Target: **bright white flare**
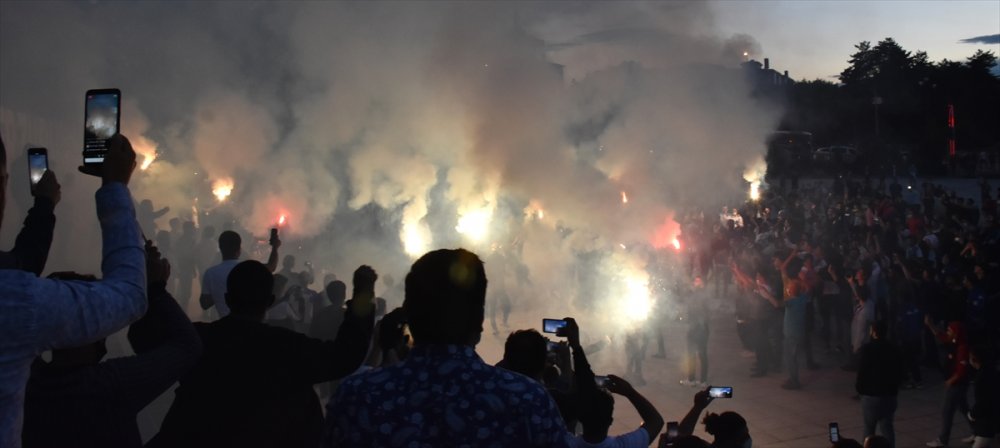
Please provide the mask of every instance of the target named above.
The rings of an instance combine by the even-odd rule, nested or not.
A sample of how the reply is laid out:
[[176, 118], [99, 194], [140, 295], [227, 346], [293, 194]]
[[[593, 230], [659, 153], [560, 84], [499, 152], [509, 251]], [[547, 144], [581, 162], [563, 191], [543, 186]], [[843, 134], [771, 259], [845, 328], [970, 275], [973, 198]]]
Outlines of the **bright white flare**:
[[758, 158], [748, 165], [744, 171], [743, 176], [744, 180], [750, 183], [749, 198], [754, 201], [760, 200], [761, 194], [761, 189], [767, 170], [767, 166], [762, 156], [758, 156]]
[[627, 195], [625, 191], [622, 191], [621, 194], [621, 202], [624, 204], [628, 204], [629, 200]]
[[681, 248], [681, 244], [679, 239], [677, 238], [673, 238], [672, 243], [672, 247], [673, 245], [674, 249], [679, 251]]
[[401, 234], [404, 250], [408, 255], [414, 258], [418, 257], [427, 252], [429, 244], [428, 239], [429, 231], [418, 223], [414, 222], [404, 222]]
[[222, 178], [224, 179], [219, 179], [213, 182], [212, 192], [213, 194], [219, 202], [224, 202], [230, 195], [234, 187], [234, 181], [229, 178]]
[[624, 282], [625, 284], [625, 294], [623, 301], [624, 316], [630, 324], [638, 323], [646, 320], [650, 313], [652, 306], [652, 302], [649, 287], [649, 279], [647, 274], [643, 271], [630, 269], [625, 274]]
[[279, 226], [283, 226], [286, 222], [287, 220], [286, 215], [282, 214], [279, 218], [278, 223]]
[[489, 207], [483, 207], [483, 208], [472, 210], [460, 215], [455, 230], [468, 238], [473, 242], [478, 243], [484, 241], [489, 233], [489, 227], [493, 213], [493, 209]]
[[148, 169], [155, 160], [157, 156], [156, 147], [154, 143], [148, 139], [142, 136], [138, 136], [131, 140], [132, 146], [137, 156], [142, 156], [142, 160], [139, 164], [139, 168], [144, 171]]

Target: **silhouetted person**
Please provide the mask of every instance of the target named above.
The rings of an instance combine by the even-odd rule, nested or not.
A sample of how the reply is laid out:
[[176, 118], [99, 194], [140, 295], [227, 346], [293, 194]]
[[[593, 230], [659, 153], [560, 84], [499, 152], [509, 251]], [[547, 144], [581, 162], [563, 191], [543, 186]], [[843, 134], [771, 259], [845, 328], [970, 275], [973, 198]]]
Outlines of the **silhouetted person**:
[[510, 334], [505, 342], [503, 357], [497, 366], [523, 375], [541, 382], [548, 354], [548, 340], [534, 329], [518, 330]]
[[[583, 427], [583, 432], [581, 436], [571, 438], [570, 446], [577, 448], [603, 447], [642, 448], [649, 446], [663, 427], [664, 422], [660, 414], [650, 402], [623, 379], [609, 374], [606, 390], [594, 389], [587, 392], [581, 392], [579, 420]], [[634, 407], [642, 420], [640, 427], [623, 435], [609, 436], [608, 432], [613, 421], [614, 401], [611, 393], [625, 396]]]
[[565, 447], [567, 433], [554, 402], [539, 383], [521, 375], [487, 365], [474, 351], [483, 330], [487, 278], [482, 261], [473, 253], [458, 249], [430, 251], [415, 262], [405, 280], [404, 310], [408, 318], [414, 346], [405, 360], [399, 364], [346, 378], [327, 407], [327, 435], [322, 446], [447, 446], [495, 444], [501, 446], [536, 447]]
[[[26, 395], [23, 443], [25, 447], [141, 447], [142, 441], [136, 419], [139, 412], [171, 386], [196, 363], [202, 352], [201, 342], [190, 321], [165, 288], [171, 267], [152, 246], [147, 246], [147, 264], [149, 296], [149, 311], [129, 328], [128, 337], [136, 355], [101, 361], [106, 352], [104, 339], [80, 347], [52, 350], [52, 362], [45, 362], [38, 358], [33, 366]], [[65, 280], [84, 280], [73, 276], [52, 275]]]
[[154, 211], [154, 207], [150, 199], [143, 199], [138, 205], [137, 210], [137, 219], [144, 235], [150, 236], [154, 236], [158, 230], [156, 225], [155, 220], [165, 215], [171, 209], [168, 207], [164, 207], [159, 210]]
[[997, 369], [995, 355], [992, 349], [984, 345], [977, 345], [970, 348], [970, 366], [975, 370], [974, 389], [974, 402], [968, 414], [969, 419], [973, 427], [973, 448], [986, 448], [990, 446], [995, 438], [1000, 420], [1000, 373]]
[[195, 324], [204, 346], [204, 354], [196, 367], [179, 382], [174, 401], [163, 422], [160, 433], [150, 442], [150, 446], [217, 447], [222, 446], [285, 447], [314, 447], [319, 442], [322, 431], [322, 411], [312, 385], [347, 375], [361, 364], [367, 351], [373, 324], [372, 304], [363, 300], [353, 301], [335, 342], [326, 342], [262, 323], [265, 311], [273, 301], [273, 277], [267, 267], [256, 261], [243, 261], [233, 268], [228, 279], [226, 298], [231, 314], [211, 324]]
[[[46, 170], [37, 184], [33, 193], [34, 199], [33, 206], [29, 209], [22, 228], [16, 238], [14, 247], [9, 251], [0, 251], [0, 269], [11, 269], [29, 272], [37, 276], [41, 274], [45, 266], [51, 245], [56, 219], [53, 211], [61, 198], [61, 187], [52, 171]], [[0, 181], [7, 182], [6, 163], [5, 151], [0, 154]], [[5, 198], [0, 198], [0, 221], [2, 221]]]
[[[707, 292], [703, 279], [699, 276], [694, 279], [693, 286], [686, 299], [686, 319], [688, 326], [686, 337], [686, 353], [687, 379], [680, 383], [689, 386], [707, 387], [707, 382], [709, 362], [708, 358], [709, 314]], [[700, 377], [696, 378], [696, 365], [700, 365]]]
[[928, 447], [935, 448], [948, 446], [954, 415], [957, 410], [961, 416], [965, 416], [969, 409], [967, 396], [970, 372], [968, 367], [969, 349], [964, 327], [960, 321], [953, 321], [948, 324], [946, 331], [942, 332], [932, 325], [929, 317], [925, 319], [925, 323], [944, 346], [947, 354], [945, 393], [941, 417], [941, 430], [938, 438], [927, 443]]
[[860, 396], [863, 416], [864, 429], [863, 438], [875, 435], [877, 427], [879, 433], [887, 439], [890, 447], [894, 446], [895, 437], [894, 424], [894, 416], [897, 406], [897, 395], [904, 376], [904, 366], [901, 353], [895, 345], [885, 340], [886, 328], [884, 321], [879, 321], [870, 325], [871, 342], [867, 343], [860, 351], [859, 364], [855, 388]]
[[[230, 272], [239, 262], [242, 253], [241, 246], [241, 238], [238, 233], [226, 230], [219, 235], [218, 246], [222, 256], [222, 262], [206, 270], [202, 278], [202, 287], [199, 301], [202, 308], [206, 310], [214, 306], [220, 318], [229, 314], [229, 307], [226, 300], [227, 280]], [[266, 266], [271, 273], [277, 268], [278, 251], [281, 243], [279, 238], [272, 238], [269, 242], [271, 246], [271, 252]]]
[[185, 221], [182, 226], [182, 232], [178, 238], [174, 241], [173, 252], [173, 259], [176, 266], [176, 297], [183, 310], [185, 309], [191, 297], [193, 281], [196, 275], [198, 263], [196, 241], [196, 229], [193, 222], [189, 221]]
[[[340, 281], [332, 281], [326, 286], [325, 293], [331, 304], [314, 313], [309, 332], [310, 337], [325, 341], [334, 341], [345, 317], [346, 285]], [[327, 397], [339, 382], [335, 380], [320, 386], [320, 397]]]
[[[738, 448], [745, 447], [747, 443], [752, 444], [746, 421], [742, 416], [734, 412], [728, 411], [721, 414], [709, 413], [703, 420], [705, 431], [714, 437], [711, 446], [721, 448]], [[692, 435], [701, 414], [714, 399], [710, 396], [707, 388], [696, 393], [694, 397], [694, 404], [679, 425], [678, 432], [680, 436]], [[662, 442], [665, 438], [661, 438], [661, 448], [666, 446]]]
[[[81, 172], [102, 177], [102, 186], [96, 193], [97, 213], [102, 232], [102, 281], [88, 283], [41, 279], [34, 272], [6, 269], [0, 270], [0, 447], [20, 447], [25, 388], [32, 363], [41, 352], [54, 348], [78, 346], [110, 335], [142, 316], [147, 308], [144, 253], [140, 232], [127, 186], [135, 165], [135, 154], [126, 138], [117, 134], [111, 140], [104, 164], [80, 168]], [[4, 211], [7, 183], [6, 152], [0, 139], [0, 218]]]

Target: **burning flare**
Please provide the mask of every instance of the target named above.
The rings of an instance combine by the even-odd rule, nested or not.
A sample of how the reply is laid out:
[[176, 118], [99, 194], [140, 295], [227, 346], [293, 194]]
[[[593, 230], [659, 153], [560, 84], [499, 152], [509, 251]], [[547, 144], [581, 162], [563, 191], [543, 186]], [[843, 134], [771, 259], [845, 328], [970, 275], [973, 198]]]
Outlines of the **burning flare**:
[[142, 160], [139, 165], [140, 170], [146, 171], [157, 157], [155, 144], [145, 137], [140, 136], [132, 140], [132, 145], [137, 156], [142, 156]]
[[672, 243], [671, 243], [674, 248], [674, 249], [679, 251], [681, 248], [681, 243], [679, 239], [675, 237], [674, 239], [673, 237]]
[[632, 322], [640, 322], [645, 321], [648, 317], [652, 307], [652, 303], [650, 295], [648, 274], [641, 270], [635, 269], [630, 269], [625, 275], [624, 281], [625, 285], [625, 293], [623, 306], [626, 319]]
[[286, 216], [285, 214], [281, 214], [278, 221], [278, 225], [281, 226], [285, 225], [286, 221]]
[[234, 187], [234, 183], [232, 179], [228, 178], [222, 178], [224, 179], [219, 179], [213, 182], [212, 192], [215, 196], [219, 202], [224, 202], [230, 195]]
[[427, 252], [429, 245], [429, 230], [424, 226], [417, 222], [404, 222], [401, 234], [404, 251], [410, 256], [414, 258], [418, 257]]
[[494, 209], [487, 207], [476, 209], [460, 214], [455, 230], [468, 238], [473, 242], [478, 243], [484, 241], [489, 232], [489, 227]]
[[624, 204], [628, 204], [629, 200], [627, 195], [625, 191], [622, 191], [621, 194], [621, 202]]
[[745, 168], [743, 175], [743, 179], [750, 183], [749, 192], [749, 196], [750, 200], [755, 201], [759, 200], [761, 196], [761, 187], [768, 168], [762, 156], [757, 156], [759, 157]]

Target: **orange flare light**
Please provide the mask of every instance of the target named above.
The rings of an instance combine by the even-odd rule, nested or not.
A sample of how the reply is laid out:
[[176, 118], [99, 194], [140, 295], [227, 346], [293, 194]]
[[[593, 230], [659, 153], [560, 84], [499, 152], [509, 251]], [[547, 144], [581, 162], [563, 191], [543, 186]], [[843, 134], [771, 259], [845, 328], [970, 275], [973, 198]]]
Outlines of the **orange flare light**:
[[286, 215], [282, 214], [279, 218], [278, 223], [279, 226], [283, 226], [286, 222]]
[[629, 200], [627, 195], [625, 191], [622, 191], [621, 194], [621, 200], [623, 204], [628, 204]]
[[673, 244], [674, 249], [679, 251], [681, 248], [681, 244], [679, 239], [678, 238], [674, 238], [672, 241], [672, 246]]

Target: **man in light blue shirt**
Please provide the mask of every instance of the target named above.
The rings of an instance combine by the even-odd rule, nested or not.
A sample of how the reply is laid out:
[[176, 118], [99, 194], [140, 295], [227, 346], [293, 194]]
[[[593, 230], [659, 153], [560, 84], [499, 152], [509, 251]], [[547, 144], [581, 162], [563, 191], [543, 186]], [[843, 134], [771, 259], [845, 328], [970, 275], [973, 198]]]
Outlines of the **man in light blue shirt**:
[[[41, 352], [54, 348], [80, 346], [108, 336], [141, 317], [147, 309], [144, 246], [127, 185], [135, 166], [135, 154], [128, 140], [117, 134], [110, 142], [110, 148], [102, 165], [82, 167], [81, 172], [102, 177], [102, 187], [96, 192], [97, 214], [101, 225], [103, 245], [102, 280], [98, 282], [62, 281], [38, 278], [35, 273], [9, 269], [0, 269], [0, 447], [20, 447], [25, 388], [32, 362]], [[0, 140], [0, 219], [3, 213], [7, 185], [6, 152]]]

